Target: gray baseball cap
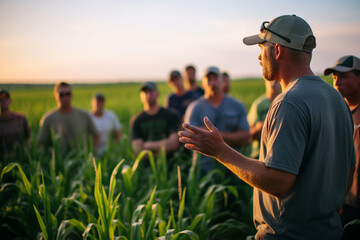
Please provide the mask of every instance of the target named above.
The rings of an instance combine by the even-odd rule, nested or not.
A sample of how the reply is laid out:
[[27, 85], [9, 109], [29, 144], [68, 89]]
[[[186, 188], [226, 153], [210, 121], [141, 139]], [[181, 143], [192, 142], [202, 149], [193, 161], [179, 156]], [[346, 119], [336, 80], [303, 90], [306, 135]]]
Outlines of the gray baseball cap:
[[311, 53], [316, 44], [312, 47], [308, 48], [304, 45], [306, 40], [310, 37], [314, 37], [312, 30], [308, 23], [303, 19], [295, 15], [282, 15], [272, 20], [271, 22], [265, 21], [262, 23], [259, 34], [250, 36], [243, 38], [244, 44], [249, 45], [253, 45], [262, 43], [267, 41], [272, 43], [277, 44], [294, 49]]
[[324, 75], [328, 75], [334, 72], [348, 72], [354, 70], [359, 70], [360, 72], [360, 60], [359, 58], [352, 55], [346, 55], [337, 60], [333, 67], [327, 68], [324, 71]]
[[209, 66], [211, 67], [206, 68], [204, 74], [206, 76], [207, 76], [212, 73], [213, 74], [215, 74], [219, 76], [221, 74], [219, 68], [214, 66]]
[[158, 89], [157, 88], [157, 87], [155, 83], [153, 82], [146, 82], [142, 84], [140, 90], [141, 91], [146, 90], [144, 89], [149, 89], [153, 91]]

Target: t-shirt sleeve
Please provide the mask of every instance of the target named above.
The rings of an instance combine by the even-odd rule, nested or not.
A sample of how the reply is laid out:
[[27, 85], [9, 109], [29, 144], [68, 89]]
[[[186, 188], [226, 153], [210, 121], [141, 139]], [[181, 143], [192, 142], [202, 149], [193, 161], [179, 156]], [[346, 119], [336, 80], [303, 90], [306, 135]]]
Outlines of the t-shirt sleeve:
[[292, 173], [297, 175], [299, 171], [302, 161], [306, 145], [307, 131], [306, 120], [297, 108], [293, 105], [285, 102], [281, 102], [271, 107], [265, 123], [264, 129], [267, 132], [265, 141], [267, 141], [267, 145], [265, 162], [266, 166]]
[[92, 133], [90, 134], [93, 135], [98, 135], [99, 133], [97, 128], [92, 118], [89, 113], [85, 112], [88, 125], [88, 132]]
[[239, 106], [240, 114], [240, 119], [238, 127], [243, 130], [249, 130], [249, 124], [247, 118], [247, 114], [245, 106], [244, 106], [241, 102]]
[[254, 125], [257, 121], [257, 106], [255, 102], [251, 105], [251, 106], [247, 116], [248, 123], [251, 123], [249, 124]]
[[131, 136], [131, 140], [142, 139], [139, 123], [139, 116], [136, 115], [132, 117], [130, 121], [130, 128]]
[[26, 117], [25, 116], [24, 114], [23, 121], [23, 127], [24, 135], [25, 139], [28, 139], [30, 137], [31, 129], [29, 125]]
[[113, 126], [115, 130], [121, 130], [122, 128], [122, 126], [117, 116], [114, 112], [109, 112], [111, 116]]
[[45, 115], [41, 118], [40, 123], [40, 127], [39, 132], [37, 138], [38, 143], [41, 144], [47, 144], [51, 139], [49, 123], [49, 120]]

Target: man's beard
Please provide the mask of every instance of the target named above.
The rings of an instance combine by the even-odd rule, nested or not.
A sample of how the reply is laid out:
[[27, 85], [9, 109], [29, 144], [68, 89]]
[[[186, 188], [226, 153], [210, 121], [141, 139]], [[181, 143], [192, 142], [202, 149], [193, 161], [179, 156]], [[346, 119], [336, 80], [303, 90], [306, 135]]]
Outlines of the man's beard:
[[273, 57], [269, 54], [268, 56], [268, 60], [266, 64], [263, 64], [263, 77], [268, 80], [275, 80], [275, 76], [278, 70], [278, 66], [277, 63]]

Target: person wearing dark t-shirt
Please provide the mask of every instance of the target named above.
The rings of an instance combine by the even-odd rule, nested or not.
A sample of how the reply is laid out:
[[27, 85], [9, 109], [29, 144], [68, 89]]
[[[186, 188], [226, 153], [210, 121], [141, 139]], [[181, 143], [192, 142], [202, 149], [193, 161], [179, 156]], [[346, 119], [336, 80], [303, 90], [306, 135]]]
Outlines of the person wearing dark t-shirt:
[[176, 70], [173, 70], [170, 74], [169, 78], [168, 83], [171, 88], [173, 92], [166, 98], [164, 103], [164, 107], [175, 111], [182, 117], [184, 116], [186, 110], [188, 105], [196, 99], [198, 98], [198, 94], [195, 93], [191, 91], [186, 91], [184, 87], [183, 79], [180, 72]]
[[172, 111], [161, 107], [158, 103], [158, 99], [159, 93], [156, 84], [152, 82], [145, 82], [140, 89], [140, 97], [144, 107], [142, 111], [131, 118], [130, 125], [132, 146], [135, 154], [138, 155], [143, 150], [147, 150], [152, 151], [155, 156], [157, 156], [163, 147], [167, 155], [178, 149], [179, 145], [177, 137], [177, 132], [180, 118], [179, 115]]

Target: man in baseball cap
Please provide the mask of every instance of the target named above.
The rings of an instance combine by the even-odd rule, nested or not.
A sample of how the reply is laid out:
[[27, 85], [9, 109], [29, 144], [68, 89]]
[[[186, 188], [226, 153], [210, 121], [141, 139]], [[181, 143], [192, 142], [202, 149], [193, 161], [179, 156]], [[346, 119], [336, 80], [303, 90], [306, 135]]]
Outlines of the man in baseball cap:
[[163, 148], [168, 157], [171, 157], [174, 152], [178, 149], [179, 145], [176, 134], [180, 119], [177, 113], [160, 106], [158, 102], [159, 92], [155, 82], [144, 82], [140, 88], [140, 98], [143, 105], [143, 110], [132, 116], [130, 123], [132, 147], [135, 154], [138, 155], [141, 151], [146, 150], [152, 151], [155, 156], [157, 156]]
[[255, 239], [340, 239], [343, 234], [343, 228], [338, 212], [344, 201], [347, 189], [348, 180], [354, 169], [355, 161], [352, 117], [344, 100], [336, 91], [319, 77], [314, 75], [310, 67], [312, 52], [316, 45], [315, 38], [309, 24], [300, 17], [293, 15], [285, 15], [262, 23], [259, 34], [243, 38], [243, 42], [247, 45], [258, 44], [261, 49], [259, 57], [264, 79], [278, 81], [284, 91], [274, 99], [270, 107], [265, 120], [260, 142], [261, 145], [259, 159], [249, 158], [231, 149], [218, 130], [206, 116], [204, 120], [206, 130], [187, 124], [182, 126], [189, 131], [179, 131], [180, 141], [184, 143], [186, 148], [197, 151], [214, 158], [227, 167], [240, 178], [254, 187], [253, 206], [254, 223], [257, 230]]
[[149, 89], [153, 91], [157, 91], [157, 85], [153, 82], [145, 82], [141, 85], [140, 90], [143, 91], [147, 89]]
[[[203, 120], [205, 116], [208, 116], [220, 132], [225, 141], [235, 150], [240, 151], [241, 146], [248, 143], [249, 135], [249, 128], [246, 109], [244, 104], [238, 100], [224, 93], [223, 88], [222, 75], [218, 67], [214, 66], [210, 66], [204, 70], [204, 74], [202, 80], [202, 85], [205, 91], [204, 96], [191, 103], [185, 112], [184, 122], [188, 123], [197, 127], [205, 127]], [[200, 171], [202, 176], [203, 176], [215, 168], [219, 169], [225, 172], [229, 170], [223, 169], [222, 165], [217, 166], [213, 159], [210, 156], [200, 155]], [[238, 183], [238, 179], [234, 177], [233, 181]]]
[[[352, 113], [353, 120], [355, 125], [353, 138], [354, 140], [356, 160], [356, 167], [350, 190], [346, 196], [345, 202], [341, 216], [344, 227], [349, 222], [355, 219], [360, 219], [360, 199], [359, 195], [360, 191], [360, 171], [359, 167], [360, 161], [360, 92], [360, 60], [358, 57], [351, 55], [346, 55], [337, 60], [333, 67], [326, 68], [324, 71], [325, 76], [326, 75], [332, 74], [334, 88], [339, 91], [347, 103]], [[347, 226], [344, 231], [344, 239], [351, 239], [351, 236], [360, 236], [360, 225], [356, 228]]]
[[[315, 39], [311, 28], [307, 22], [301, 18], [295, 15], [284, 15], [274, 19], [270, 22], [265, 20], [261, 25], [259, 34], [246, 37], [243, 40], [244, 44], [249, 45], [259, 44], [265, 42], [269, 42], [275, 44], [279, 44], [285, 47], [287, 47], [301, 51], [311, 53], [316, 46]], [[314, 39], [310, 44], [305, 42], [310, 38]]]
[[328, 75], [335, 72], [339, 72], [343, 73], [348, 72], [355, 70], [360, 71], [360, 60], [358, 57], [351, 55], [346, 55], [337, 60], [334, 66], [332, 67], [326, 68], [324, 71], [324, 75]]

